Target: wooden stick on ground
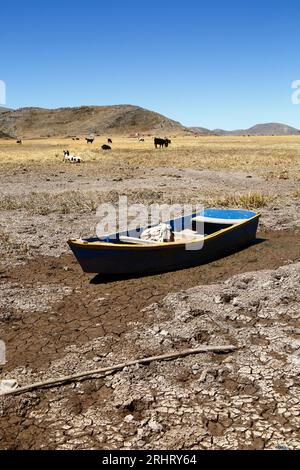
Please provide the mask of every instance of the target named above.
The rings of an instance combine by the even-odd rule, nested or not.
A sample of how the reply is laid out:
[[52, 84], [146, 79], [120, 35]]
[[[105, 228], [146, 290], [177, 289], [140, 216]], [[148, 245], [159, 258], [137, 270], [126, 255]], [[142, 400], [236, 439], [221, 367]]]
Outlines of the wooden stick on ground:
[[134, 360], [108, 367], [95, 369], [96, 370], [86, 371], [79, 373], [61, 377], [56, 379], [51, 379], [14, 389], [0, 394], [0, 396], [9, 395], [14, 395], [34, 390], [39, 388], [56, 386], [79, 380], [89, 379], [105, 375], [109, 372], [120, 370], [128, 366], [156, 361], [172, 359], [194, 354], [209, 352], [231, 352], [237, 349], [235, 346], [229, 345], [225, 346], [203, 346], [195, 349], [191, 349], [163, 354], [164, 355], [155, 356]]

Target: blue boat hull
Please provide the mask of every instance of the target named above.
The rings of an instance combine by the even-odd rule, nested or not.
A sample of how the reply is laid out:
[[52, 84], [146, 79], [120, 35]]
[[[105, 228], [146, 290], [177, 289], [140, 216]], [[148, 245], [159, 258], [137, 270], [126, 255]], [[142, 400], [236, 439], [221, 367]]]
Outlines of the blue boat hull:
[[137, 274], [164, 272], [196, 266], [225, 256], [242, 248], [250, 244], [255, 240], [259, 219], [259, 215], [255, 215], [254, 217], [241, 223], [217, 231], [204, 239], [202, 248], [197, 250], [187, 250], [185, 244], [170, 243], [147, 246], [134, 246], [109, 243], [93, 243], [88, 241], [69, 240], [68, 243], [76, 258], [85, 272], [90, 273], [117, 274]]

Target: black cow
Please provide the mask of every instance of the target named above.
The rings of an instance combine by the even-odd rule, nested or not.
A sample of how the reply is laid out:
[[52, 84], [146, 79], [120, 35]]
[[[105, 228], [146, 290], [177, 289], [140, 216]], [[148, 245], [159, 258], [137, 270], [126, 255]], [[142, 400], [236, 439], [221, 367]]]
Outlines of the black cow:
[[22, 140], [20, 139], [21, 140], [17, 140], [16, 143], [18, 144], [22, 144]]
[[108, 138], [108, 145], [109, 143], [112, 144], [112, 139], [110, 138]]
[[159, 147], [160, 148], [166, 147], [166, 149], [171, 142], [171, 140], [166, 138], [162, 139], [163, 138], [154, 138], [154, 142], [155, 148]]
[[85, 138], [85, 139], [87, 142], [87, 144], [90, 143], [92, 144], [94, 140], [94, 138]]
[[111, 150], [111, 147], [109, 145], [105, 144], [104, 144], [101, 146], [102, 150]]

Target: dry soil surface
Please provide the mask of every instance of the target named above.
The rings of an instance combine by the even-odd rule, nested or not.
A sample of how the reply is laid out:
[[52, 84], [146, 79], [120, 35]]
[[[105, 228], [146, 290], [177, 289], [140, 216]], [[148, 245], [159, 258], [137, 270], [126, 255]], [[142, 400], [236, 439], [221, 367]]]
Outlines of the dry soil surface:
[[[15, 159], [13, 144], [3, 145], [1, 155], [8, 160], [0, 169], [1, 184], [0, 193], [0, 338], [6, 342], [7, 363], [0, 367], [0, 380], [13, 378], [21, 385], [143, 357], [205, 345], [233, 344], [238, 348], [230, 354], [200, 354], [175, 360], [128, 367], [121, 371], [101, 378], [0, 398], [0, 449], [253, 449], [300, 448], [299, 423], [299, 296], [300, 264], [299, 235], [299, 183], [290, 166], [285, 174], [284, 141], [267, 143], [268, 155], [277, 152], [280, 170], [278, 175], [245, 169], [201, 168], [201, 152], [190, 169], [179, 157], [192, 159], [196, 148], [188, 155], [180, 148], [172, 153], [149, 153], [155, 164], [147, 164], [148, 154], [121, 151], [97, 161], [89, 149], [83, 165], [68, 165], [50, 158], [44, 162], [26, 160], [36, 147], [40, 153], [46, 144], [24, 144], [22, 160]], [[67, 238], [94, 234], [97, 221], [95, 210], [100, 201], [117, 202], [119, 195], [127, 194], [130, 202], [183, 202], [202, 203], [249, 192], [262, 193], [268, 202], [259, 209], [262, 213], [257, 242], [244, 250], [206, 265], [170, 273], [140, 277], [120, 278], [85, 275], [68, 251]], [[201, 143], [214, 157], [230, 146], [231, 158], [235, 163], [235, 142]], [[255, 158], [260, 158], [261, 142], [248, 140], [249, 152], [255, 147]], [[288, 142], [292, 163], [299, 145], [295, 140]], [[49, 152], [55, 152], [66, 143], [51, 144]], [[246, 139], [237, 144], [244, 150]]]

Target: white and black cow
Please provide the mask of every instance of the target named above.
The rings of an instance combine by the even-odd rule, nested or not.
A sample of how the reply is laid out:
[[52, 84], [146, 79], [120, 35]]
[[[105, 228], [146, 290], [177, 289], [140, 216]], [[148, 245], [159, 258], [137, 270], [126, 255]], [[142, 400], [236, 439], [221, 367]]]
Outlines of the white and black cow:
[[82, 163], [83, 161], [80, 156], [70, 155], [69, 150], [65, 150], [63, 151], [64, 155], [64, 160], [65, 162], [68, 161], [72, 163]]

